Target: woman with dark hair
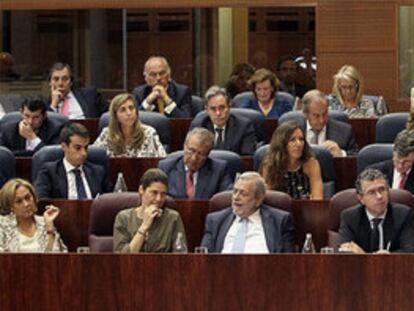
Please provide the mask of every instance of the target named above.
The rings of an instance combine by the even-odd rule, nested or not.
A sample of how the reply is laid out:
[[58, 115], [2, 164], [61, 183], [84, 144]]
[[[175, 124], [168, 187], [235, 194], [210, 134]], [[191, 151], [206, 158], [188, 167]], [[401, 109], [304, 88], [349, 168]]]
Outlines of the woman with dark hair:
[[247, 100], [241, 104], [241, 108], [247, 108], [256, 110], [262, 113], [265, 117], [272, 118], [279, 118], [284, 113], [292, 110], [292, 104], [283, 96], [277, 93], [280, 83], [275, 74], [269, 70], [263, 68], [255, 71], [255, 72], [248, 82], [249, 85], [254, 94], [254, 98]]
[[300, 126], [293, 122], [287, 122], [278, 127], [274, 133], [267, 153], [260, 168], [260, 172], [266, 182], [268, 189], [281, 191], [289, 194], [292, 198], [297, 199], [309, 198], [312, 199], [323, 199], [323, 185], [319, 163], [313, 154], [310, 147], [306, 141], [303, 131]]
[[137, 107], [135, 98], [130, 94], [120, 94], [114, 97], [110, 105], [109, 112], [109, 123], [108, 127], [104, 128], [99, 136], [94, 143], [95, 146], [100, 146], [106, 148], [109, 156], [144, 157], [165, 157], [166, 153], [164, 148], [155, 129], [150, 126], [143, 124], [139, 121]]
[[8, 181], [2, 188], [0, 192], [0, 198], [1, 212], [7, 216], [0, 216], [0, 251], [6, 252], [46, 252], [50, 251], [59, 252], [65, 252], [67, 250], [54, 226], [54, 221], [59, 214], [59, 208], [52, 205], [48, 205], [42, 217], [35, 214], [37, 210], [37, 197], [33, 186], [27, 181], [19, 178], [15, 178]]

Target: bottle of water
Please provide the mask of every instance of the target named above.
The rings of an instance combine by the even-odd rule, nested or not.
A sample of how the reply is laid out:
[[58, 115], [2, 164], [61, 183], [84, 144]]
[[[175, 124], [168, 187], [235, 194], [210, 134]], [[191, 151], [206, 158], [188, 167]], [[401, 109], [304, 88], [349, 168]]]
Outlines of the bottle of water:
[[187, 248], [186, 244], [184, 240], [184, 237], [182, 232], [178, 232], [177, 235], [175, 242], [175, 249], [174, 251], [178, 253], [187, 253]]
[[312, 238], [312, 234], [307, 232], [304, 244], [302, 249], [302, 253], [316, 253], [315, 247]]
[[117, 179], [114, 187], [113, 192], [127, 192], [128, 190], [124, 177], [122, 172], [119, 172], [117, 176]]

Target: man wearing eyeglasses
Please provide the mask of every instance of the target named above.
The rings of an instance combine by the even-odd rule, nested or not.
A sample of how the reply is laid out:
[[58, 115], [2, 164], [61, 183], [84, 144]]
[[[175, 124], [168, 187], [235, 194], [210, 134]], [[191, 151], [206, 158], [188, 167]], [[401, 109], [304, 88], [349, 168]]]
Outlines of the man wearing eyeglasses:
[[359, 175], [356, 182], [356, 188], [357, 194], [360, 204], [342, 211], [338, 239], [339, 251], [350, 252], [359, 254], [366, 253], [414, 252], [414, 216], [412, 208], [401, 204], [390, 202], [389, 188], [386, 176], [379, 170], [368, 168]]
[[412, 169], [414, 161], [414, 130], [404, 130], [399, 133], [394, 141], [393, 156], [391, 159], [374, 164], [370, 166], [383, 172], [387, 177], [391, 188], [398, 189], [404, 189], [409, 191], [414, 194], [414, 170]]
[[190, 128], [201, 127], [206, 128], [215, 135], [215, 140], [214, 149], [227, 150], [235, 152], [241, 155], [251, 155], [255, 153], [257, 142], [256, 135], [252, 121], [248, 119], [231, 112], [230, 107], [230, 100], [225, 89], [218, 86], [211, 86], [204, 95], [206, 113], [199, 115], [193, 120]]
[[227, 164], [224, 160], [213, 159], [208, 156], [214, 145], [214, 135], [206, 129], [202, 128], [193, 128], [187, 135], [184, 145], [184, 151], [182, 155], [172, 155], [159, 162], [159, 168], [165, 172], [168, 176], [168, 194], [175, 198], [204, 199], [208, 199], [216, 193], [230, 189], [232, 186], [232, 181], [227, 169]]
[[162, 113], [168, 117], [179, 118], [192, 117], [191, 100], [191, 91], [187, 86], [179, 84], [171, 79], [171, 70], [166, 58], [159, 56], [152, 56], [146, 61], [143, 74], [146, 82], [146, 84], [136, 87], [133, 91], [134, 96], [135, 96], [141, 110], [152, 111]]

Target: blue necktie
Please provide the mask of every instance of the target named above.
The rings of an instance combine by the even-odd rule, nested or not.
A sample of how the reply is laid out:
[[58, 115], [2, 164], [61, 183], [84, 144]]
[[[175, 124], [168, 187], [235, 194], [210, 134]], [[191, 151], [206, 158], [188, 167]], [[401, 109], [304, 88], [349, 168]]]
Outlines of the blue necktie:
[[244, 253], [245, 244], [247, 235], [248, 227], [248, 219], [246, 218], [242, 218], [239, 222], [239, 226], [235, 237], [234, 242], [231, 253]]
[[84, 185], [82, 180], [80, 168], [76, 168], [71, 171], [75, 174], [76, 187], [78, 198], [79, 199], [87, 199], [87, 197]]

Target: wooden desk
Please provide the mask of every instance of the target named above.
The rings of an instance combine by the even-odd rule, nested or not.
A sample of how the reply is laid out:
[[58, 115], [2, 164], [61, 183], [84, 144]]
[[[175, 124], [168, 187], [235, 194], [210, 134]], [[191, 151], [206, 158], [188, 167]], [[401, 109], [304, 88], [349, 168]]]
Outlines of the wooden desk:
[[414, 255], [308, 255], [304, 254], [242, 255], [156, 254], [123, 255], [119, 254], [14, 254], [6, 253], [0, 255], [1, 276], [0, 281], [1, 310], [138, 310], [142, 309], [153, 310], [364, 310], [368, 311], [387, 310], [412, 310], [414, 279], [409, 271], [414, 264]]

